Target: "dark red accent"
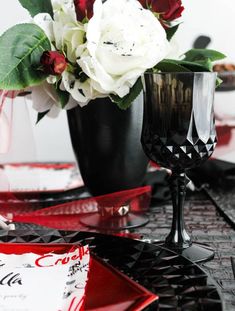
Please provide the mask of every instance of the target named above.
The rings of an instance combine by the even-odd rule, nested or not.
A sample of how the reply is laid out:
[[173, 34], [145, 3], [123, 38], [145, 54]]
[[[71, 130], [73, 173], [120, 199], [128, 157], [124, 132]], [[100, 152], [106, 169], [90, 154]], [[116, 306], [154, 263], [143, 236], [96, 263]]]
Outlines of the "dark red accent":
[[[158, 300], [158, 297], [141, 286], [111, 266], [105, 263], [101, 260], [97, 258], [92, 257], [91, 265], [88, 276], [89, 280], [86, 290], [87, 292], [87, 298], [85, 301], [85, 310], [90, 311], [100, 310], [104, 311], [143, 310], [147, 306], [154, 301]], [[93, 299], [89, 299], [90, 296]]]
[[[85, 292], [85, 301], [84, 310], [89, 311], [93, 311], [102, 309], [104, 311], [142, 310], [151, 303], [157, 300], [159, 297], [152, 293], [129, 278], [110, 265], [105, 263], [99, 258], [92, 256], [91, 261], [89, 265], [88, 280]], [[0, 252], [6, 254], [22, 254], [30, 252], [43, 255], [43, 254], [51, 252], [58, 254], [69, 252], [74, 250], [71, 244], [46, 244], [4, 243], [0, 243]], [[75, 300], [71, 300], [70, 310], [77, 310], [77, 306], [74, 304]]]
[[[230, 154], [230, 153], [234, 153], [235, 147], [235, 128], [234, 126], [224, 125], [217, 125], [216, 128], [217, 135], [218, 141], [214, 152], [211, 158], [214, 159], [220, 159], [220, 158]], [[231, 158], [231, 162], [235, 163], [234, 162], [234, 158], [227, 156], [228, 159]]]
[[0, 252], [6, 254], [21, 254], [25, 253], [32, 252], [39, 255], [44, 255], [42, 254], [48, 253], [52, 251], [57, 254], [62, 254], [66, 252], [69, 253], [75, 251], [74, 244], [70, 243], [60, 243], [62, 244], [54, 243], [47, 244], [37, 243], [22, 244], [16, 243], [0, 243]]
[[[7, 193], [3, 194], [5, 197], [5, 202], [0, 207], [0, 214], [11, 219], [15, 222], [22, 222], [33, 223], [57, 229], [70, 230], [81, 230], [85, 228], [79, 221], [82, 217], [92, 213], [97, 213], [100, 206], [111, 206], [115, 208], [118, 208], [123, 205], [129, 204], [131, 212], [138, 213], [146, 212], [149, 206], [151, 195], [151, 186], [145, 186], [137, 188], [100, 196], [83, 199], [63, 204], [53, 206], [41, 209], [38, 209], [40, 204], [33, 204], [24, 202], [16, 198], [13, 193]], [[16, 200], [14, 204], [8, 203], [10, 198]]]
[[89, 20], [93, 15], [93, 7], [95, 0], [74, 0], [75, 9], [78, 21], [83, 21], [83, 19], [87, 17]]
[[42, 65], [44, 73], [55, 75], [60, 75], [63, 73], [67, 66], [67, 62], [65, 56], [61, 53], [57, 51], [44, 51], [40, 59], [40, 64]]
[[73, 168], [75, 167], [75, 163], [11, 163], [7, 163], [3, 165], [8, 165], [14, 167], [23, 167], [23, 166], [35, 168], [50, 169], [58, 170], [61, 169], [68, 169]]
[[218, 139], [217, 147], [224, 146], [228, 145], [232, 137], [232, 129], [234, 129], [229, 126], [226, 125], [222, 126], [217, 126], [216, 128]]
[[148, 8], [157, 13], [160, 14], [160, 19], [164, 20], [165, 21], [172, 21], [180, 17], [181, 17], [182, 13], [184, 10], [181, 0], [139, 0], [143, 7], [148, 9]]

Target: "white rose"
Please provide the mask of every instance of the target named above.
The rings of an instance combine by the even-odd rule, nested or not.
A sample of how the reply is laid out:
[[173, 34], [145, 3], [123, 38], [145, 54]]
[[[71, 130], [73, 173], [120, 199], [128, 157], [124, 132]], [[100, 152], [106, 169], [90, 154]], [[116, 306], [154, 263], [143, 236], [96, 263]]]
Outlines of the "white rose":
[[50, 15], [46, 13], [40, 13], [35, 16], [33, 20], [35, 24], [42, 28], [52, 44], [52, 49], [56, 49], [62, 51], [66, 51], [66, 56], [70, 62], [75, 63], [77, 58], [83, 53], [85, 46], [83, 43], [85, 33], [84, 24], [77, 22], [74, 4], [73, 0], [53, 0], [52, 4], [54, 15], [53, 20]]
[[69, 61], [75, 63], [77, 58], [81, 55], [84, 49], [84, 45], [83, 44], [85, 32], [84, 25], [78, 22], [76, 16], [74, 2], [73, 0], [53, 0], [52, 3], [54, 14], [54, 18], [53, 27], [55, 39], [55, 44], [57, 49], [60, 50], [66, 51], [66, 55]]
[[[61, 110], [59, 98], [53, 86], [45, 81], [40, 85], [36, 86], [30, 88], [31, 92], [31, 97], [33, 105], [33, 107], [37, 112], [42, 113], [48, 111], [47, 116], [54, 118], [58, 116], [58, 115]], [[66, 110], [75, 107], [78, 103], [70, 96], [69, 100], [65, 107]]]
[[100, 0], [96, 0], [94, 4], [94, 14], [88, 23], [87, 28], [87, 49], [77, 61], [79, 65], [90, 79], [89, 83], [99, 94], [116, 94], [122, 97], [126, 95], [139, 77], [149, 68], [151, 68], [164, 58], [168, 52], [168, 43], [165, 31], [158, 20], [150, 10], [143, 9], [139, 2], [135, 0], [108, 0], [104, 3]]
[[62, 74], [62, 80], [61, 87], [60, 85], [61, 90], [65, 90], [70, 93], [73, 99], [77, 101], [77, 102], [81, 107], [87, 104], [92, 99], [94, 99], [100, 97], [107, 97], [107, 95], [101, 94], [94, 89], [91, 85], [89, 79], [84, 82], [81, 82], [77, 79], [75, 79], [74, 75], [66, 71], [65, 70]]

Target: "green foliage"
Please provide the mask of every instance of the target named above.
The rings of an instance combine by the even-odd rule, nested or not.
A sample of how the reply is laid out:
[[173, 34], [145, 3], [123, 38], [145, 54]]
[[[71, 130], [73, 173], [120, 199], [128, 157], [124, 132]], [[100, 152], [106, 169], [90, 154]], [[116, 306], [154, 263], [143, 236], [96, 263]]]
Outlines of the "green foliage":
[[38, 124], [46, 115], [50, 110], [46, 110], [48, 111], [41, 112], [37, 114], [37, 119], [36, 124]]
[[156, 65], [154, 69], [158, 71], [160, 70], [162, 72], [185, 72], [190, 71], [192, 70], [188, 69], [182, 65], [179, 61], [170, 59], [164, 59]]
[[[184, 58], [181, 60], [165, 59], [157, 64], [154, 69], [155, 71], [168, 72], [213, 72], [213, 61], [219, 60], [225, 58], [225, 55], [219, 52], [214, 50], [200, 49], [192, 49], [184, 54]], [[217, 86], [221, 84], [221, 79], [217, 78], [216, 82]]]
[[184, 54], [184, 60], [186, 61], [193, 62], [197, 62], [204, 61], [209, 59], [212, 62], [219, 60], [220, 60], [226, 57], [225, 55], [217, 51], [209, 49], [191, 49]]
[[47, 77], [42, 71], [37, 70], [40, 62], [40, 58], [43, 52], [43, 51], [52, 49], [49, 41], [42, 29], [34, 24], [19, 24], [6, 31], [0, 38], [0, 89], [13, 90], [19, 90], [31, 86], [39, 84]]
[[135, 100], [142, 90], [142, 83], [141, 78], [139, 78], [131, 89], [129, 93], [125, 96], [122, 98], [118, 97], [120, 96], [112, 95], [110, 96], [111, 100], [117, 104], [119, 108], [125, 110], [130, 107], [130, 106], [134, 100]]
[[29, 12], [32, 17], [33, 17], [39, 13], [46, 13], [50, 14], [53, 19], [53, 10], [52, 5], [50, 0], [19, 0], [19, 1], [24, 8]]
[[69, 98], [70, 94], [66, 91], [63, 91], [59, 89], [58, 85], [59, 84], [55, 85], [55, 90], [59, 98], [59, 102], [62, 109], [65, 107], [69, 100]]
[[166, 29], [167, 39], [169, 42], [171, 39], [174, 35], [178, 29], [179, 25], [175, 25], [177, 26], [171, 27]]

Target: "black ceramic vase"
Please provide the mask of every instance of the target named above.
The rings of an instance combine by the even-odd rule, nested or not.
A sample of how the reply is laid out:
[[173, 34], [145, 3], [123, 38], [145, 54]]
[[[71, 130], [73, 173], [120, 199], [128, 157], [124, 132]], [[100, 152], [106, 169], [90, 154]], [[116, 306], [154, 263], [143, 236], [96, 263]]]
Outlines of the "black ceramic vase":
[[67, 112], [71, 140], [80, 171], [85, 184], [93, 196], [97, 196], [101, 195], [134, 188], [141, 185], [145, 175], [148, 162], [147, 158], [143, 152], [140, 140], [142, 128], [143, 110], [143, 96], [141, 93], [127, 110], [122, 110], [108, 98], [101, 98], [90, 101], [89, 104], [84, 107], [77, 106]]

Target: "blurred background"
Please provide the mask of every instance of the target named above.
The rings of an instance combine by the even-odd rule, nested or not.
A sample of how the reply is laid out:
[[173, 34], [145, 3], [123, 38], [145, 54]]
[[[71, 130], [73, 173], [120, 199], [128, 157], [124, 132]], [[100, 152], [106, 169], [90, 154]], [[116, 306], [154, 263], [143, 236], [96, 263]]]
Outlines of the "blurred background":
[[[14, 104], [17, 102], [17, 108], [14, 108], [15, 126], [17, 126], [17, 130], [12, 130], [13, 136], [13, 145], [7, 155], [0, 155], [0, 162], [55, 161], [73, 161], [74, 157], [70, 141], [65, 110], [56, 119], [52, 119], [45, 117], [40, 123], [36, 125], [37, 113], [32, 109], [30, 101], [26, 105], [22, 99], [17, 98]], [[183, 2], [185, 9], [180, 27], [175, 37], [175, 41], [180, 53], [190, 49], [198, 36], [203, 35], [210, 37], [211, 41], [207, 48], [217, 49], [227, 55], [226, 63], [235, 63], [235, 8], [233, 0], [193, 0], [184, 0]], [[0, 33], [15, 24], [29, 20], [29, 16], [26, 10], [23, 9], [17, 0], [7, 0], [1, 8], [0, 13]], [[222, 94], [216, 95], [216, 105], [219, 105], [229, 101], [227, 108], [231, 111], [235, 105], [235, 91], [230, 91]]]

